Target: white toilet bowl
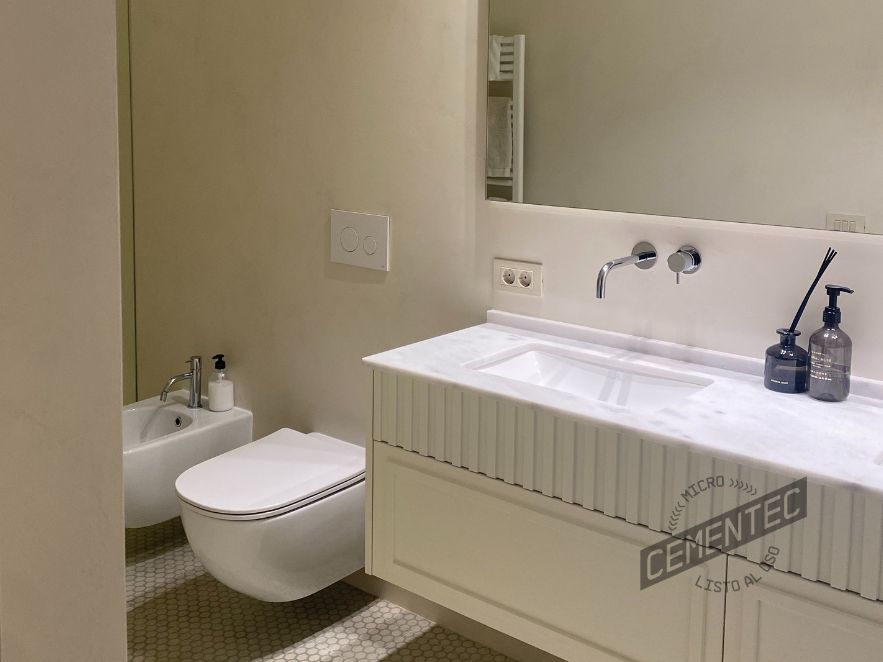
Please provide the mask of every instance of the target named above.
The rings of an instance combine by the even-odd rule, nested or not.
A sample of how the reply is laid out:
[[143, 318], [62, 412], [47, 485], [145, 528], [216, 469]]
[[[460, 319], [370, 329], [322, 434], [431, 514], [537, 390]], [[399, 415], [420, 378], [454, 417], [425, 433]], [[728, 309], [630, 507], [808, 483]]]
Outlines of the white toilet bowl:
[[360, 569], [364, 563], [364, 495], [365, 449], [318, 433], [307, 435], [284, 428], [264, 438], [214, 458], [185, 471], [176, 481], [183, 525], [193, 551], [212, 576], [233, 589], [260, 600], [275, 602], [292, 601], [309, 595]]

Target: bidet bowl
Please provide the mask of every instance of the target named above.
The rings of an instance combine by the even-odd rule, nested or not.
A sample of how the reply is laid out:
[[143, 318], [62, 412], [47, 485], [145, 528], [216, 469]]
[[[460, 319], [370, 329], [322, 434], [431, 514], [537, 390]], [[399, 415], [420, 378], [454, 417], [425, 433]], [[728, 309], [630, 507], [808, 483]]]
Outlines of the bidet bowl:
[[177, 391], [170, 394], [165, 404], [155, 397], [128, 406], [123, 409], [123, 451], [126, 528], [138, 528], [153, 525], [178, 516], [180, 509], [174, 486], [175, 480], [185, 470], [206, 460], [248, 443], [252, 440], [252, 412], [236, 407], [227, 412], [212, 412], [207, 409], [188, 409], [188, 391]]

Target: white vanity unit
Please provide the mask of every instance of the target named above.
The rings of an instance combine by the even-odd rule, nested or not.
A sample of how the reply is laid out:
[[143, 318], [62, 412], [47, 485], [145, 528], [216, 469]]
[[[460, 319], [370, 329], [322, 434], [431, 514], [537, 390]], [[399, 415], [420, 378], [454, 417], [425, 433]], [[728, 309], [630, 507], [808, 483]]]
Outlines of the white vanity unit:
[[[485, 324], [367, 358], [374, 371], [373, 442], [370, 447], [367, 546], [368, 572], [568, 660], [776, 662], [883, 659], [883, 385], [855, 379], [853, 396], [846, 403], [830, 404], [764, 390], [760, 361], [493, 311]], [[807, 518], [648, 588], [640, 589], [640, 549], [802, 477], [807, 477]], [[774, 571], [759, 564], [773, 559]]]

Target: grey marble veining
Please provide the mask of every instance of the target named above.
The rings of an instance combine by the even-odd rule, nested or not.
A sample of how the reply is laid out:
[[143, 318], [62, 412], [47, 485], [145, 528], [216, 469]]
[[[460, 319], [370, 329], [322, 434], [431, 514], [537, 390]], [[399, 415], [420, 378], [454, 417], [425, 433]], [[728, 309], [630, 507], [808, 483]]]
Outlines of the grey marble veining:
[[[805, 476], [819, 484], [883, 496], [883, 398], [883, 385], [866, 380], [856, 380], [856, 392], [869, 395], [854, 395], [844, 403], [823, 403], [802, 395], [781, 395], [763, 388], [760, 361], [698, 349], [491, 311], [488, 323], [365, 358], [366, 363], [379, 370], [406, 375], [431, 382], [453, 385], [531, 408], [539, 408], [574, 420], [587, 422], [694, 453], [702, 453], [787, 476]], [[669, 408], [640, 412], [476, 371], [467, 365], [532, 343], [579, 351], [595, 357], [614, 358], [640, 366], [656, 367], [711, 380], [712, 384]]]
[[[838, 406], [815, 402], [804, 396], [784, 396], [766, 391], [761, 384], [762, 363], [758, 360], [493, 311], [489, 312], [489, 323], [366, 359], [374, 369], [373, 439], [660, 532], [676, 532], [802, 476], [807, 476], [807, 518], [730, 552], [758, 563], [772, 549], [778, 550], [774, 567], [879, 601], [883, 595], [883, 500], [878, 479], [876, 422], [880, 420], [883, 389], [879, 383], [856, 379], [858, 396]], [[554, 354], [621, 358], [631, 363], [692, 376], [710, 386], [667, 408], [646, 404], [644, 414], [479, 372], [472, 368], [537, 345], [551, 348]], [[689, 498], [689, 486], [711, 475], [720, 478], [718, 487], [697, 498]], [[835, 425], [835, 436], [826, 435], [825, 425]]]

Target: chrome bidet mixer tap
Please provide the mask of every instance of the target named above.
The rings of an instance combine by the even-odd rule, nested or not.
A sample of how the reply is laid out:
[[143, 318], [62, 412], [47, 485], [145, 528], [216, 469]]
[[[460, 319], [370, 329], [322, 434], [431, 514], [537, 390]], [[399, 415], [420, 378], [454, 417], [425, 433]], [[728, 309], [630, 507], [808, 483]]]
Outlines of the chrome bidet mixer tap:
[[179, 381], [190, 380], [190, 390], [188, 408], [194, 409], [202, 407], [201, 402], [201, 364], [202, 360], [201, 356], [192, 356], [187, 362], [191, 365], [191, 371], [180, 374], [170, 378], [160, 395], [160, 401], [165, 402], [172, 386]]

